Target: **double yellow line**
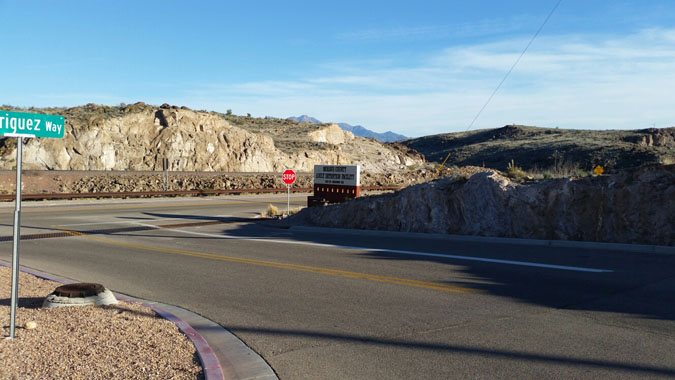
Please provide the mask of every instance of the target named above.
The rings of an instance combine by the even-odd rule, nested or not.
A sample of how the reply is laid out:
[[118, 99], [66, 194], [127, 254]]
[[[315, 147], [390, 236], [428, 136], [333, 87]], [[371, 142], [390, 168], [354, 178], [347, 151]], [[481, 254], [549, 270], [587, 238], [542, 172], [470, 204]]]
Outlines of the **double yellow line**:
[[455, 293], [466, 294], [480, 292], [480, 290], [458, 286], [393, 277], [356, 272], [309, 266], [268, 261], [235, 257], [177, 249], [166, 248], [123, 242], [117, 241], [103, 237], [90, 235], [75, 231], [59, 228], [63, 231], [75, 236], [80, 236], [90, 240], [106, 244], [135, 249], [209, 259], [214, 260], [245, 264], [320, 274], [341, 277], [366, 280], [436, 290]]

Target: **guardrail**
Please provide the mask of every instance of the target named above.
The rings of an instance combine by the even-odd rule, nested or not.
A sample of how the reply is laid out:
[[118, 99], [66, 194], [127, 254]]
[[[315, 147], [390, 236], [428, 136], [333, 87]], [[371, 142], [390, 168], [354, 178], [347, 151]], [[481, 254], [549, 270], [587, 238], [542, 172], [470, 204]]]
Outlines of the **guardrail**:
[[[27, 200], [75, 199], [80, 198], [125, 198], [169, 196], [196, 196], [231, 194], [262, 193], [284, 193], [288, 191], [285, 187], [283, 188], [240, 189], [202, 190], [159, 191], [139, 192], [104, 192], [82, 193], [62, 193], [28, 194], [22, 194], [22, 199]], [[376, 191], [399, 190], [401, 186], [362, 186], [361, 189], [367, 191]], [[16, 194], [0, 194], [0, 200], [12, 201], [16, 198]], [[291, 192], [297, 193], [302, 192], [312, 192], [313, 188], [291, 188]]]

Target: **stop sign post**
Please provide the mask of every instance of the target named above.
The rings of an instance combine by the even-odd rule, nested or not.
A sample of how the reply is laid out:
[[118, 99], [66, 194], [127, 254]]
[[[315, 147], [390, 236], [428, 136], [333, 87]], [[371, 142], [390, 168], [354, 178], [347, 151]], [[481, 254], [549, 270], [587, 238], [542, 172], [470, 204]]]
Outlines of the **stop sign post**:
[[287, 184], [288, 195], [287, 200], [287, 215], [290, 215], [290, 190], [291, 184], [295, 183], [296, 175], [294, 171], [290, 169], [286, 169], [283, 173], [282, 175], [282, 179], [285, 184]]

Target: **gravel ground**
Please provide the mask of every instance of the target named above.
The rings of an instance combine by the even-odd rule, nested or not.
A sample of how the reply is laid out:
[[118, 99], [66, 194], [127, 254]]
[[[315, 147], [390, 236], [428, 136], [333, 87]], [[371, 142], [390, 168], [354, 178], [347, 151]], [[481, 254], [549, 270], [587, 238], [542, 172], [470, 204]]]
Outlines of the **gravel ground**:
[[[40, 307], [44, 298], [61, 284], [41, 279], [26, 273], [21, 273], [15, 335], [13, 340], [0, 338], [0, 379], [204, 379], [203, 371], [193, 344], [178, 329], [173, 323], [157, 315], [149, 308], [136, 303], [122, 303], [106, 307], [69, 307], [45, 310]], [[0, 267], [0, 322], [2, 337], [9, 337], [11, 274], [10, 268]], [[38, 328], [32, 329], [23, 328], [28, 321], [35, 321]]]

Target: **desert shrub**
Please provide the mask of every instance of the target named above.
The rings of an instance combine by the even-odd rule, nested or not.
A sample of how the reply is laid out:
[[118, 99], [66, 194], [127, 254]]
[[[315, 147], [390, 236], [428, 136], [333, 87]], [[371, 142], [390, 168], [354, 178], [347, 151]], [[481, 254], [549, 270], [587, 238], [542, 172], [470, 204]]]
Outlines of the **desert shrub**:
[[273, 217], [283, 215], [293, 215], [297, 213], [303, 209], [299, 208], [291, 209], [287, 214], [286, 210], [281, 211], [279, 208], [271, 204], [270, 204], [267, 209], [261, 213], [262, 218], [263, 217]]
[[270, 204], [267, 209], [267, 210], [262, 212], [261, 215], [263, 217], [270, 217], [280, 215], [281, 213], [277, 207], [271, 204]]
[[508, 164], [507, 168], [506, 173], [509, 178], [515, 179], [517, 180], [525, 178], [527, 174], [523, 169], [515, 165], [515, 164], [514, 160], [511, 160]]
[[294, 208], [296, 209], [291, 209], [288, 215], [293, 215], [301, 211], [303, 209], [301, 208]]
[[470, 178], [468, 175], [464, 174], [457, 174], [459, 175], [455, 175], [451, 176], [453, 182], [460, 184], [464, 184], [464, 183], [468, 182], [469, 178]]

